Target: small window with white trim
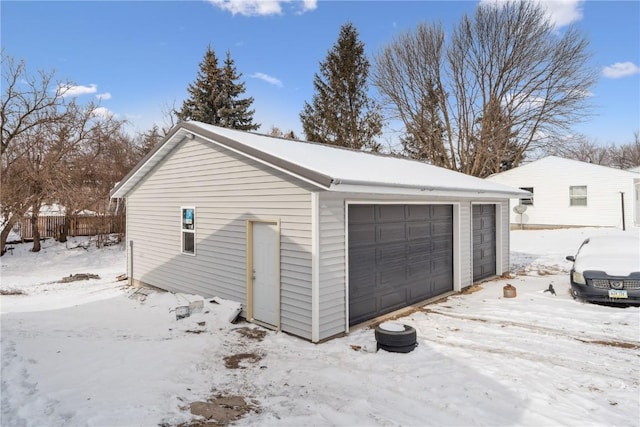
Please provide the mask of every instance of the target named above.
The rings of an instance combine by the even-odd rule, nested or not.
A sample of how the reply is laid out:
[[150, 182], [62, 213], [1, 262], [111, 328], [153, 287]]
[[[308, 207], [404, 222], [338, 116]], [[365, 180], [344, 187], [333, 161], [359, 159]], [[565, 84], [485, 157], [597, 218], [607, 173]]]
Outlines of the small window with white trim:
[[570, 186], [569, 190], [570, 206], [587, 206], [587, 186]]
[[181, 209], [182, 215], [181, 224], [181, 238], [182, 244], [181, 252], [187, 254], [195, 255], [195, 207], [184, 207]]

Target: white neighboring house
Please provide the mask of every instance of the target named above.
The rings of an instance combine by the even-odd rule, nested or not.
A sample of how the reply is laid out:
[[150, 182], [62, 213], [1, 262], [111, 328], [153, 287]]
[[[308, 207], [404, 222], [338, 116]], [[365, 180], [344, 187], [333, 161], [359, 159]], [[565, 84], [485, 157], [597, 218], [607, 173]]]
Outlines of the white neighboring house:
[[[632, 170], [622, 170], [554, 156], [549, 156], [501, 173], [488, 176], [486, 180], [528, 190], [533, 194], [530, 199], [511, 199], [510, 221], [512, 225], [533, 228], [563, 226], [597, 226], [622, 228], [624, 223], [625, 227], [640, 226], [640, 172]], [[526, 205], [526, 211], [521, 215], [514, 211], [515, 205]]]

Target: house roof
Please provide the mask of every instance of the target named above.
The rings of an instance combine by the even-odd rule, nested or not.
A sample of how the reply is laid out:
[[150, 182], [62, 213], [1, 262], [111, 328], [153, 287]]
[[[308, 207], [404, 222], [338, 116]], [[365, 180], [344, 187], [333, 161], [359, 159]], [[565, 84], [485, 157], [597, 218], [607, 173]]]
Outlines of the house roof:
[[321, 189], [330, 191], [375, 193], [449, 195], [455, 193], [480, 198], [518, 196], [525, 196], [530, 193], [521, 190], [413, 160], [347, 149], [326, 145], [279, 138], [247, 132], [222, 128], [194, 121], [180, 122], [112, 191], [111, 196], [115, 198], [125, 197], [157, 164], [185, 140], [197, 138], [226, 148], [303, 180]]
[[541, 167], [551, 170], [555, 168], [564, 168], [571, 167], [585, 170], [591, 173], [595, 172], [620, 175], [621, 177], [627, 176], [631, 178], [638, 178], [637, 172], [630, 170], [626, 170], [590, 163], [572, 159], [564, 158], [552, 155], [544, 157], [540, 159], [523, 164], [515, 168], [502, 172], [491, 175], [486, 179], [490, 180], [496, 176], [507, 177], [514, 175], [520, 175], [530, 170], [534, 170]]

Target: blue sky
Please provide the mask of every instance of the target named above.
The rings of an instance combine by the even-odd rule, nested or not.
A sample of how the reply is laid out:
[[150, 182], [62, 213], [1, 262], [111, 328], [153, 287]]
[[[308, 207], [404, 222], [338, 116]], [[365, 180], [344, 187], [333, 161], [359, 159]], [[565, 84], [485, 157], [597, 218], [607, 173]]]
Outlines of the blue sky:
[[[373, 54], [403, 31], [414, 29], [418, 22], [441, 22], [447, 29], [465, 13], [472, 13], [478, 2], [448, 1], [282, 1], [246, 0], [241, 2], [225, 0], [199, 1], [43, 1], [39, 2], [2, 0], [0, 4], [1, 24], [1, 42], [4, 54], [25, 60], [30, 71], [54, 69], [59, 80], [73, 82], [79, 100], [99, 100], [100, 105], [120, 118], [129, 120], [133, 131], [145, 131], [155, 123], [162, 125], [163, 111], [174, 104], [179, 108], [187, 95], [186, 88], [195, 78], [206, 48], [210, 44], [221, 59], [229, 50], [247, 88], [246, 96], [254, 96], [255, 121], [261, 124], [260, 132], [267, 132], [274, 126], [302, 135], [299, 114], [306, 100], [310, 103], [313, 93], [313, 76], [337, 39], [341, 25], [349, 21], [358, 29], [368, 55]], [[577, 25], [588, 37], [593, 55], [592, 66], [600, 70], [599, 82], [591, 89], [595, 115], [575, 129], [602, 144], [631, 142], [635, 131], [640, 131], [640, 1], [586, 1], [564, 0], [559, 2], [543, 1], [560, 32], [568, 24]]]

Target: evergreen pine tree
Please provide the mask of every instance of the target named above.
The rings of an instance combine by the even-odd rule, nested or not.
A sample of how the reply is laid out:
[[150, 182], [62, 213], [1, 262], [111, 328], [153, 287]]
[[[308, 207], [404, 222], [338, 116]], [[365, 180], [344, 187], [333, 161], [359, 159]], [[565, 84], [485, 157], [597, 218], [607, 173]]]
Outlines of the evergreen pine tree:
[[304, 108], [300, 115], [306, 140], [358, 149], [379, 150], [379, 145], [374, 139], [382, 133], [382, 118], [379, 105], [367, 96], [368, 84], [369, 62], [364, 53], [364, 45], [358, 38], [358, 32], [350, 22], [341, 27], [337, 42], [329, 52], [325, 61], [320, 63], [320, 74], [315, 73], [314, 80], [315, 93], [311, 104], [305, 103]]
[[218, 59], [214, 50], [209, 45], [200, 65], [196, 81], [188, 86], [189, 98], [183, 102], [182, 110], [175, 112], [179, 120], [194, 120], [222, 127], [244, 130], [256, 130], [260, 124], [253, 124], [253, 118], [254, 110], [249, 110], [254, 98], [239, 98], [245, 91], [244, 83], [236, 81], [242, 76], [236, 72], [235, 64], [228, 51], [223, 67], [219, 67]]
[[216, 98], [221, 86], [221, 79], [217, 56], [209, 45], [203, 59], [200, 64], [196, 81], [190, 84], [187, 89], [189, 93], [190, 97], [184, 101], [181, 111], [177, 111], [176, 114], [179, 120], [194, 120], [212, 124], [218, 124], [218, 110], [219, 106], [216, 103]]
[[222, 80], [222, 85], [220, 95], [220, 118], [221, 126], [234, 129], [245, 130], [255, 130], [259, 128], [259, 124], [253, 124], [253, 118], [254, 110], [249, 109], [254, 100], [254, 97], [244, 98], [239, 98], [245, 91], [245, 83], [236, 83], [241, 76], [236, 70], [235, 63], [232, 59], [229, 52], [227, 52], [224, 66], [221, 70]]

